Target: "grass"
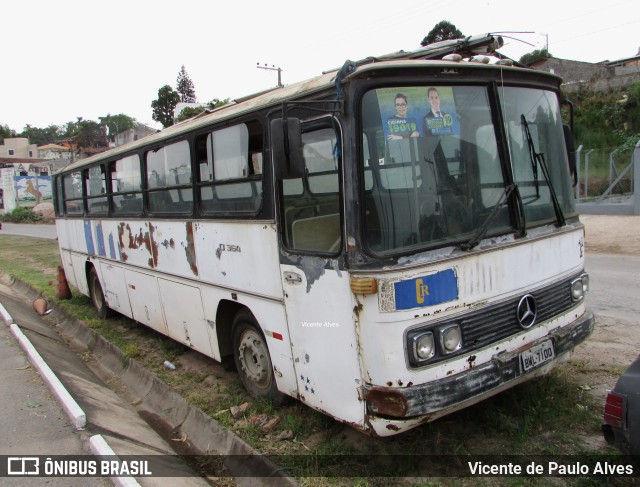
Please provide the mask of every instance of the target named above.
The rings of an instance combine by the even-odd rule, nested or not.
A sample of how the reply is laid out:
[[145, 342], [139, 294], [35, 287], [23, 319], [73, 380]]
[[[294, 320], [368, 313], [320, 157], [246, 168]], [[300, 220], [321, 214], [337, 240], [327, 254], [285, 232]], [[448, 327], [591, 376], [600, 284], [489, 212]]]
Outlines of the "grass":
[[[464, 410], [397, 436], [384, 439], [369, 438], [342, 424], [293, 400], [280, 407], [249, 397], [234, 374], [232, 364], [217, 365], [182, 345], [122, 316], [104, 320], [96, 319], [89, 299], [74, 292], [73, 299], [54, 303], [67, 313], [81, 320], [120, 348], [127, 359], [134, 359], [153, 372], [176, 392], [226, 427], [231, 429], [260, 452], [273, 455], [286, 463], [286, 458], [296, 458], [295, 463], [299, 466], [301, 458], [290, 455], [307, 455], [310, 461], [297, 477], [302, 485], [316, 486], [323, 485], [402, 485], [406, 479], [345, 478], [331, 476], [357, 473], [351, 465], [353, 454], [396, 455], [409, 453], [423, 455], [553, 455], [593, 453], [600, 454], [616, 454], [615, 450], [605, 447], [594, 448], [585, 438], [600, 438], [601, 407], [583, 387], [589, 370], [583, 364], [570, 362], [559, 367], [548, 376], [528, 382]], [[56, 241], [0, 234], [0, 269], [40, 290], [48, 299], [55, 300], [55, 270], [60, 261]], [[276, 441], [265, 435], [258, 426], [240, 422], [261, 414], [280, 420], [272, 435], [291, 430], [293, 440]], [[498, 484], [477, 479], [465, 479], [466, 485], [524, 485], [519, 479], [502, 479]], [[443, 478], [434, 483], [432, 479], [415, 479], [415, 485], [460, 485], [452, 479]], [[249, 401], [250, 407], [241, 418], [233, 418], [228, 409]], [[598, 485], [578, 479], [563, 479], [558, 485]], [[337, 465], [323, 465], [326, 455], [344, 455]], [[177, 371], [167, 371], [162, 364], [165, 359], [179, 364]], [[544, 479], [530, 478], [525, 485], [547, 485]], [[192, 370], [188, 364], [194, 360], [207, 365]]]

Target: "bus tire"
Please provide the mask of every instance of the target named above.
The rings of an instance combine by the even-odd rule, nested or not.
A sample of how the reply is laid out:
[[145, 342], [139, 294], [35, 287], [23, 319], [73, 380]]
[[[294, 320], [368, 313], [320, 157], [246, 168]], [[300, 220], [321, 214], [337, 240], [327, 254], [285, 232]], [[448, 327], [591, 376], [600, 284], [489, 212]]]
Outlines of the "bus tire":
[[277, 388], [274, 371], [266, 341], [262, 332], [252, 315], [247, 312], [239, 312], [234, 319], [233, 326], [233, 355], [239, 378], [250, 395], [254, 397], [267, 399], [276, 404], [281, 404], [285, 397]]
[[89, 274], [89, 290], [92, 303], [99, 318], [104, 319], [110, 316], [111, 311], [108, 307], [96, 270], [92, 267]]

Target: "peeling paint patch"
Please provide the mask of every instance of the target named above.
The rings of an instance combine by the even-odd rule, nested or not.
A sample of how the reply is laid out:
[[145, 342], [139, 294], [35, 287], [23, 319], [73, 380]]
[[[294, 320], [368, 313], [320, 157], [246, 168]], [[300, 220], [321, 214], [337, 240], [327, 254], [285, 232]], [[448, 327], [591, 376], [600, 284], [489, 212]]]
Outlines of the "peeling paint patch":
[[113, 236], [112, 232], [111, 234], [110, 232], [108, 240], [109, 242], [109, 248], [110, 256], [112, 259], [116, 259], [115, 244]]
[[195, 276], [198, 276], [198, 270], [196, 258], [194, 238], [193, 222], [186, 222], [186, 227], [187, 245], [185, 249], [186, 257], [192, 271]]
[[326, 260], [321, 258], [313, 257], [302, 257], [299, 262], [299, 266], [305, 274], [307, 283], [306, 292], [309, 293], [312, 285], [317, 280], [325, 273], [325, 264]]
[[152, 255], [153, 263], [153, 267], [157, 267], [158, 261], [158, 245], [154, 237], [155, 232], [156, 228], [149, 222], [149, 233], [145, 237], [145, 244]]
[[159, 244], [162, 245], [167, 251], [169, 248], [174, 249], [175, 249], [175, 242], [173, 238], [172, 238], [169, 240], [165, 239], [164, 241]]
[[105, 247], [103, 231], [101, 222], [96, 225], [96, 232], [98, 248], [98, 254], [101, 256], [106, 257], [106, 251]]
[[89, 220], [85, 220], [84, 225], [85, 241], [87, 249], [87, 253], [90, 255], [95, 255], [95, 250], [91, 226], [91, 222]]

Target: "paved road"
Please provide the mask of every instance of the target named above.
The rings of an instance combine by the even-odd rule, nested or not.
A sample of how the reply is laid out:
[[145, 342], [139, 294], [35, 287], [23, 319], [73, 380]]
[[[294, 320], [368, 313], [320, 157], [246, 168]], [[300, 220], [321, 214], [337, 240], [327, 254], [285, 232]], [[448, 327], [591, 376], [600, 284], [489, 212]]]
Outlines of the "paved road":
[[53, 239], [57, 239], [56, 226], [53, 224], [21, 224], [2, 222], [2, 229], [0, 230], [0, 234], [7, 234]]
[[[87, 416], [85, 430], [76, 430], [67, 415], [57, 403], [36, 371], [31, 367], [25, 368], [30, 363], [6, 325], [4, 316], [0, 317], [0, 410], [2, 414], [0, 422], [0, 455], [58, 455], [91, 454], [87, 444], [90, 437], [100, 433], [117, 455], [173, 454], [172, 446], [157, 434], [138, 414], [131, 404], [114, 393], [87, 365], [83, 359], [72, 351], [56, 332], [33, 311], [25, 298], [5, 283], [0, 282], [0, 303], [52, 370]], [[204, 479], [197, 477], [176, 457], [166, 457], [171, 469], [176, 473], [184, 472], [184, 476], [171, 479], [171, 485], [195, 487], [209, 484]], [[112, 485], [107, 478], [44, 478], [26, 479], [37, 485], [75, 486], [86, 485]], [[137, 479], [142, 486], [162, 485], [162, 478], [145, 477]], [[23, 485], [24, 479], [0, 478], [0, 485]]]
[[640, 277], [640, 257], [616, 255], [612, 255], [587, 253], [586, 262], [586, 270], [590, 276], [590, 291], [587, 297], [587, 307], [591, 309], [596, 313], [635, 322], [640, 326]]
[[[91, 453], [80, 433], [74, 427], [37, 372], [31, 365], [12, 334], [3, 324], [0, 328], [0, 409], [3, 415], [0, 424], [0, 454], [13, 456], [34, 455], [49, 455], [53, 453], [60, 455], [86, 455]], [[73, 486], [95, 485], [102, 486], [112, 485], [108, 479], [98, 478], [90, 479], [68, 478], [58, 485]], [[29, 485], [42, 486], [51, 485], [52, 479], [42, 478], [30, 478]], [[0, 485], [17, 485], [26, 479], [0, 478]]]

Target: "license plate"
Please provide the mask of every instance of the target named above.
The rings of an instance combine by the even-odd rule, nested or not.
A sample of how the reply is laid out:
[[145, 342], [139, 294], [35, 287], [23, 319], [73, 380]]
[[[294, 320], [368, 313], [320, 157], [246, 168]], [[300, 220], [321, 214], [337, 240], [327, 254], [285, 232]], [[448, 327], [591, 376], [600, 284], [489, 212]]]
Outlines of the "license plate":
[[525, 372], [542, 364], [554, 358], [555, 356], [553, 345], [551, 340], [547, 340], [519, 354], [523, 371]]

